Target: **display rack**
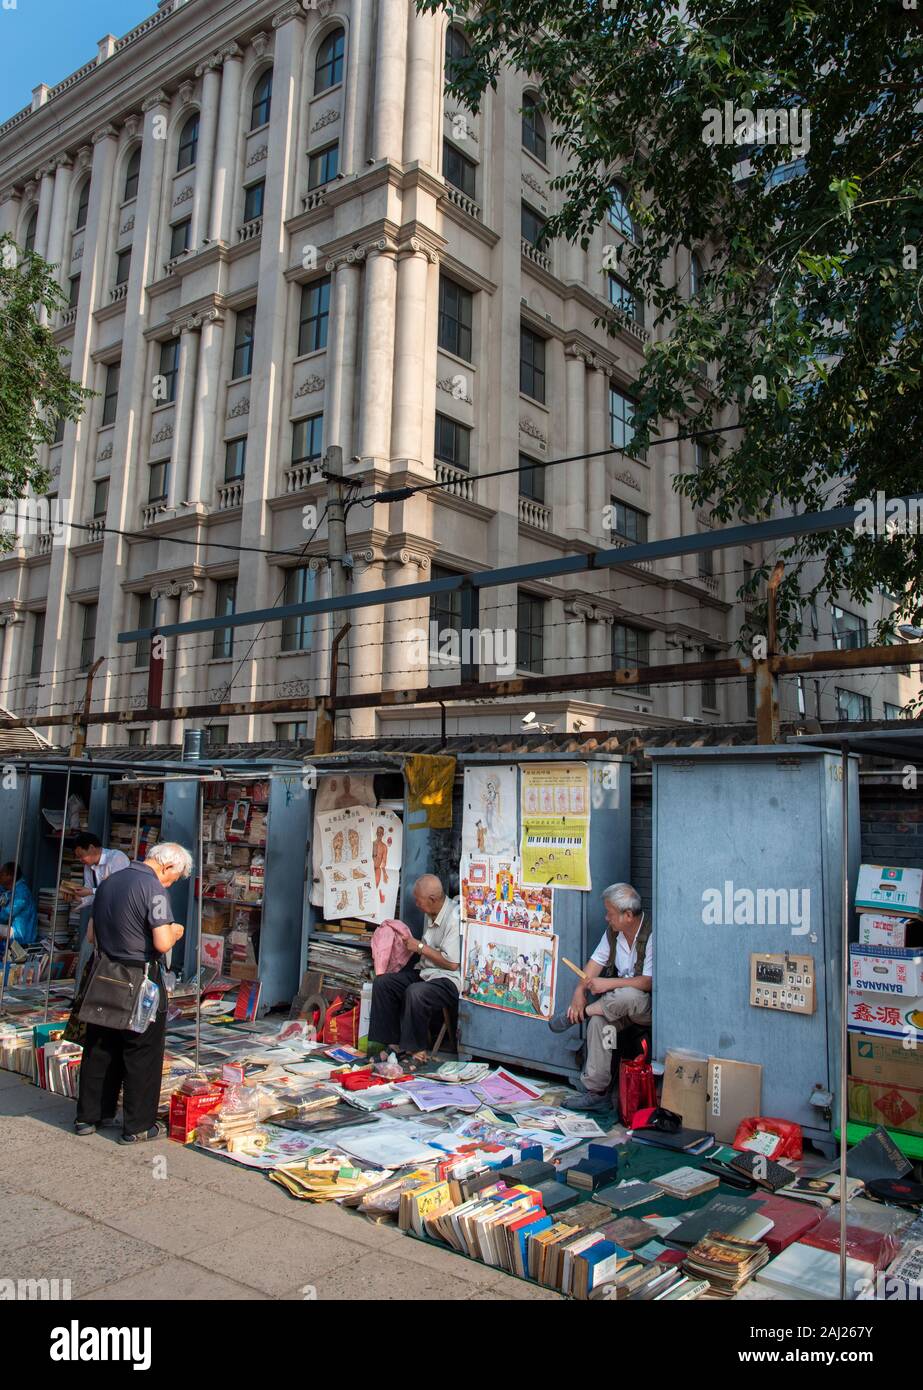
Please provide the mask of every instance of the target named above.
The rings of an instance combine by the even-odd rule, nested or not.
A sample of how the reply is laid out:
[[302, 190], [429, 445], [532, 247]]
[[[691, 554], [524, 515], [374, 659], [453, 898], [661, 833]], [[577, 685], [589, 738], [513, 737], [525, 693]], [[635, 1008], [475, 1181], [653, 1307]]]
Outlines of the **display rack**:
[[114, 780], [109, 783], [107, 843], [108, 847], [121, 850], [132, 860], [143, 859], [146, 853], [161, 837], [164, 789], [162, 784], [143, 783], [136, 785]]
[[259, 978], [260, 945], [265, 887], [265, 854], [268, 830], [270, 783], [265, 779], [243, 782], [212, 783], [207, 786], [203, 817], [203, 845], [202, 962], [230, 978], [247, 981]]

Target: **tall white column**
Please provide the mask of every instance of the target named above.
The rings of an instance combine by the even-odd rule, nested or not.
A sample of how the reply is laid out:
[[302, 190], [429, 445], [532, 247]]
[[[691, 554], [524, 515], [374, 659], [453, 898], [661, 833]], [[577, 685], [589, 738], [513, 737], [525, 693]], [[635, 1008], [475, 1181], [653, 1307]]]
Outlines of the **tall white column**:
[[[174, 663], [174, 673], [172, 681], [172, 705], [180, 707], [196, 702], [193, 698], [198, 685], [206, 683], [198, 680], [203, 658], [201, 649], [202, 635], [194, 633], [168, 640], [172, 643], [173, 651], [167, 650]], [[203, 607], [204, 586], [195, 578], [179, 583], [178, 621], [182, 623], [193, 621], [204, 616]], [[181, 743], [184, 729], [184, 720], [172, 721], [170, 732], [170, 742], [176, 744]]]
[[7, 234], [15, 237], [19, 220], [22, 199], [20, 190], [14, 186], [9, 186], [0, 190], [0, 235]]
[[215, 481], [214, 472], [218, 424], [217, 409], [223, 338], [223, 319], [215, 308], [202, 312], [198, 374], [195, 395], [186, 494], [186, 500], [193, 506], [214, 501]]
[[427, 318], [427, 294], [429, 263], [436, 260], [436, 255], [414, 238], [409, 244], [409, 249], [398, 258], [394, 362], [391, 452], [392, 459], [406, 459], [420, 465], [423, 457], [423, 404], [425, 371], [430, 348], [424, 329]]
[[48, 237], [47, 258], [50, 263], [59, 267], [59, 281], [60, 279], [60, 264], [63, 253], [69, 197], [72, 175], [72, 162], [67, 155], [58, 155], [53, 162], [56, 168], [51, 216]]
[[[420, 632], [426, 633], [428, 625], [429, 599], [416, 598], [404, 602], [388, 604], [385, 611], [381, 668], [383, 689], [407, 689], [420, 688], [428, 683], [428, 661], [421, 663], [416, 660]], [[388, 557], [385, 579], [386, 587], [410, 585], [423, 581], [428, 577], [429, 557], [403, 549]], [[424, 646], [428, 651], [428, 640]]]
[[169, 495], [170, 507], [182, 507], [192, 500], [189, 493], [191, 444], [195, 409], [199, 344], [198, 328], [199, 321], [192, 319], [173, 327], [174, 336], [181, 336], [178, 388], [174, 421], [174, 431]]
[[36, 180], [40, 182], [38, 212], [34, 248], [36, 254], [47, 258], [49, 231], [51, 223], [56, 169], [53, 161], [41, 168], [36, 174]]
[[347, 84], [344, 120], [344, 142], [342, 168], [346, 175], [363, 172], [368, 155], [368, 127], [370, 83], [368, 76], [371, 70], [374, 29], [372, 6], [362, 0], [352, 6], [347, 54]]
[[221, 87], [221, 57], [217, 53], [195, 69], [196, 77], [202, 76], [202, 95], [197, 160], [196, 188], [190, 242], [190, 250], [197, 251], [208, 234], [210, 207], [213, 185], [213, 172], [215, 165], [218, 119], [219, 95]]
[[[659, 506], [661, 519], [659, 534], [664, 538], [679, 536], [682, 532], [682, 508], [681, 499], [674, 487], [674, 477], [680, 472], [679, 444], [675, 441], [664, 443], [658, 450], [661, 462], [659, 473]], [[661, 561], [664, 573], [679, 577], [683, 572], [682, 557], [673, 556]], [[665, 423], [666, 437], [674, 436], [678, 430], [670, 420]]]
[[[350, 646], [350, 690], [355, 694], [376, 691], [379, 687], [382, 668], [382, 632], [383, 606], [376, 607], [355, 610], [355, 617], [348, 638]], [[353, 593], [367, 593], [381, 588], [383, 584], [383, 561], [371, 549], [353, 554], [354, 563], [352, 589]], [[352, 737], [374, 737], [376, 720], [374, 709], [367, 708], [350, 711]]]
[[2, 633], [2, 658], [0, 658], [0, 701], [7, 709], [13, 709], [20, 703], [18, 690], [12, 688], [17, 684], [14, 674], [14, 653], [22, 641], [23, 617], [19, 612], [10, 612], [0, 616], [0, 633]]
[[578, 670], [585, 666], [587, 655], [587, 620], [591, 612], [583, 603], [569, 603], [565, 601], [564, 611], [567, 622], [566, 629], [566, 654], [568, 666]]
[[408, 14], [407, 0], [379, 0], [377, 40], [374, 65], [376, 84], [374, 103], [372, 158], [376, 161], [386, 158], [396, 162], [401, 161], [403, 145], [405, 78], [407, 50], [406, 33]]
[[390, 449], [396, 276], [395, 247], [383, 237], [368, 250], [365, 277], [365, 293], [361, 382], [360, 387], [360, 457], [383, 461], [389, 459]]
[[[565, 349], [566, 382], [567, 456], [583, 454], [586, 450], [586, 353], [572, 344]], [[566, 472], [563, 483], [566, 490], [565, 513], [566, 529], [583, 531], [587, 529], [586, 503], [586, 462], [581, 460], [565, 465]]]
[[406, 102], [404, 125], [404, 163], [417, 162], [428, 167], [439, 167], [440, 162], [435, 149], [435, 120], [436, 103], [442, 100], [441, 70], [437, 81], [436, 68], [437, 59], [436, 50], [439, 31], [436, 14], [419, 14], [411, 3], [408, 15], [409, 30], [407, 47]]
[[207, 236], [212, 240], [229, 241], [236, 179], [238, 125], [243, 65], [243, 54], [235, 42], [220, 51], [219, 56], [223, 63], [217, 131], [217, 144], [213, 176], [213, 188]]
[[344, 462], [349, 463], [352, 457], [353, 419], [357, 363], [359, 295], [360, 291], [360, 265], [365, 253], [362, 248], [349, 251], [342, 257], [327, 261], [325, 268], [332, 276], [330, 329], [325, 407], [325, 443], [342, 447]]
[[596, 608], [593, 613], [593, 620], [589, 627], [588, 669], [597, 671], [611, 669], [611, 658], [612, 628], [614, 621], [614, 616]]
[[[587, 451], [592, 452], [604, 449], [608, 442], [608, 378], [601, 364], [594, 361], [589, 372], [588, 395], [588, 420]], [[609, 502], [609, 496], [607, 483], [609, 454], [599, 453], [587, 461], [588, 487], [588, 530], [591, 536], [599, 538], [605, 536], [604, 511]]]

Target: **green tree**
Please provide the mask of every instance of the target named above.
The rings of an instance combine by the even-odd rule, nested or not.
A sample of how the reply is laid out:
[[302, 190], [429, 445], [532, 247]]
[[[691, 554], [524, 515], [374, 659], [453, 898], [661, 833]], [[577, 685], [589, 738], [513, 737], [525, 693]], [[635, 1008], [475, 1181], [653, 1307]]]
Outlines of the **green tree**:
[[[70, 379], [66, 355], [56, 342], [50, 325], [40, 322], [40, 309], [45, 308], [49, 321], [68, 303], [55, 279], [52, 267], [38, 255], [23, 252], [8, 234], [0, 237], [0, 504], [23, 498], [29, 489], [40, 496], [48, 489], [48, 475], [38, 464], [37, 452], [40, 445], [53, 443], [58, 421], [78, 421], [87, 400], [95, 393]], [[4, 529], [0, 531], [0, 550], [10, 548], [13, 532]]]
[[[614, 174], [624, 186], [638, 234], [623, 243], [620, 274], [649, 305], [659, 332], [649, 345], [637, 389], [635, 452], [679, 426], [701, 436], [698, 466], [673, 482], [720, 523], [814, 510], [883, 494], [894, 499], [923, 487], [920, 378], [923, 304], [920, 75], [922, 14], [896, 0], [688, 0], [681, 14], [659, 0], [483, 0], [454, 13], [471, 46], [447, 75], [453, 95], [474, 109], [508, 66], [536, 81], [559, 155], [559, 209], [545, 235], [586, 243], [610, 210]], [[890, 535], [822, 534], [779, 549], [788, 566], [780, 594], [781, 637], [790, 645], [798, 638], [801, 608], [821, 589], [867, 601], [879, 586], [899, 599], [895, 622], [920, 619], [923, 597], [917, 590], [923, 553], [920, 535], [897, 529]], [[678, 244], [698, 253], [702, 273], [698, 284], [664, 285], [663, 266]], [[802, 570], [809, 556], [821, 560], [823, 580], [812, 588]], [[782, 113], [789, 140], [775, 144], [785, 127], [758, 119], [758, 111]], [[447, 9], [442, 0], [416, 0], [421, 10]], [[729, 140], [711, 142], [723, 130], [730, 102]]]

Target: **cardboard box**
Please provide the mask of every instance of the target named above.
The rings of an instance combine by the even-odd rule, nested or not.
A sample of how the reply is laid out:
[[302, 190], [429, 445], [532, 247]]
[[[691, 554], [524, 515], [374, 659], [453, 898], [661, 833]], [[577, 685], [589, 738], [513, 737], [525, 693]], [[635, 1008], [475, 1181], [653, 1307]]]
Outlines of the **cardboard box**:
[[859, 920], [859, 945], [879, 945], [902, 948], [906, 946], [906, 941], [909, 918], [886, 914], [862, 913]]
[[761, 1114], [761, 1087], [762, 1065], [711, 1057], [708, 1061], [708, 1102], [703, 1129], [714, 1134], [716, 1138], [728, 1143], [732, 1142], [742, 1119]]
[[671, 1049], [665, 1055], [661, 1101], [662, 1107], [680, 1115], [686, 1128], [700, 1130], [709, 1128], [705, 1122], [706, 1108], [708, 1059], [704, 1055], [681, 1049]]
[[883, 997], [879, 994], [851, 989], [848, 993], [847, 1014], [848, 1031], [878, 1036], [894, 1038], [900, 1041], [910, 1039], [918, 1047], [923, 1046], [923, 997], [901, 996]]
[[901, 1086], [923, 1088], [923, 1045], [913, 1048], [905, 1048], [900, 1041], [858, 1033], [851, 1033], [849, 1041], [850, 1050], [849, 1073], [857, 1079], [891, 1083]]
[[883, 1125], [888, 1129], [915, 1135], [923, 1136], [923, 1089], [867, 1080], [848, 1076], [848, 1114], [850, 1120], [861, 1124], [874, 1126]]
[[913, 996], [923, 995], [923, 952], [905, 948], [864, 945], [853, 945], [850, 950], [850, 982], [853, 989], [875, 994]]
[[225, 1088], [216, 1086], [207, 1092], [199, 1095], [187, 1095], [178, 1090], [171, 1095], [169, 1114], [169, 1139], [186, 1144], [193, 1142], [199, 1119], [205, 1114], [216, 1109], [222, 1101]]
[[856, 892], [855, 906], [858, 911], [867, 910], [923, 918], [923, 869], [864, 864], [860, 868]]

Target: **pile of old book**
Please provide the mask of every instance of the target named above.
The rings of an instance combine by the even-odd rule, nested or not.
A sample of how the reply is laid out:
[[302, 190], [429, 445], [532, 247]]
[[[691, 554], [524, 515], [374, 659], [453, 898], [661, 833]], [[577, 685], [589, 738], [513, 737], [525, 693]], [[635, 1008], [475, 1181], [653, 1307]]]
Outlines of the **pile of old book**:
[[735, 1238], [713, 1231], [693, 1247], [683, 1266], [687, 1274], [707, 1280], [711, 1297], [732, 1298], [770, 1258], [767, 1246], [759, 1241]]
[[350, 1197], [380, 1182], [380, 1174], [364, 1171], [334, 1151], [324, 1151], [300, 1161], [275, 1167], [269, 1173], [270, 1180], [282, 1185], [294, 1198], [314, 1203]]

